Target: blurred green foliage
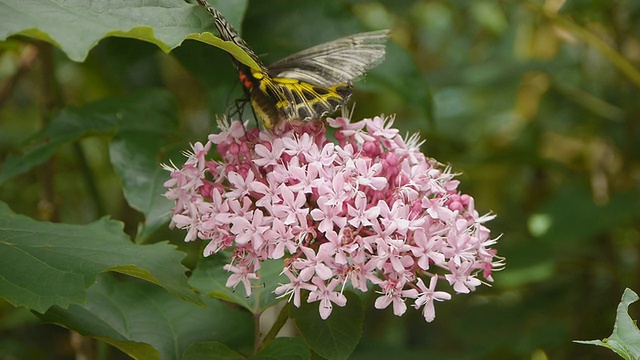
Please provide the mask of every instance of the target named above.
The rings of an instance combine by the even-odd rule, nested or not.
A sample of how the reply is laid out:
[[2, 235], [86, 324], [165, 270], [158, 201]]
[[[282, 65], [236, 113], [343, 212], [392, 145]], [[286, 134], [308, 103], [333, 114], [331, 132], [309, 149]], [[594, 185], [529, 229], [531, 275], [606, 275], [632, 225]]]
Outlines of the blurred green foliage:
[[[462, 190], [474, 196], [479, 212], [495, 212], [498, 218], [488, 225], [496, 235], [503, 234], [496, 248], [507, 258], [507, 269], [494, 275], [494, 285], [436, 306], [436, 322], [426, 324], [419, 313], [410, 311], [399, 319], [389, 311], [373, 311], [373, 297], [366, 299], [365, 334], [353, 358], [454, 359], [590, 359], [617, 358], [605, 349], [572, 343], [576, 339], [602, 338], [611, 332], [617, 302], [625, 288], [640, 289], [640, 37], [640, 2], [629, 0], [593, 1], [576, 0], [518, 1], [416, 1], [402, 0], [260, 1], [249, 1], [242, 25], [242, 35], [267, 64], [309, 46], [360, 31], [390, 27], [393, 31], [386, 61], [355, 85], [355, 119], [380, 114], [396, 114], [396, 126], [407, 132], [419, 132], [426, 141], [423, 151], [459, 171]], [[180, 126], [170, 147], [187, 148], [189, 142], [202, 141], [215, 126], [215, 119], [242, 93], [228, 55], [216, 48], [189, 40], [168, 54], [151, 44], [116, 36], [102, 40], [82, 63], [71, 62], [61, 51], [21, 36], [0, 43], [0, 159], [24, 150], [24, 142], [62, 108], [83, 105], [108, 96], [130, 97], [153, 88], [168, 88], [179, 110]], [[129, 234], [135, 234], [140, 215], [128, 205], [106, 151], [111, 134], [95, 134], [58, 148], [51, 159], [38, 168], [7, 180], [0, 187], [0, 199], [17, 212], [38, 219], [84, 224], [106, 214], [123, 221]], [[73, 353], [64, 329], [38, 323], [30, 313], [0, 302], [0, 358], [71, 358]], [[192, 268], [200, 253], [196, 244], [182, 244], [183, 233], [161, 229], [153, 239], [169, 239], [189, 254], [186, 265]]]

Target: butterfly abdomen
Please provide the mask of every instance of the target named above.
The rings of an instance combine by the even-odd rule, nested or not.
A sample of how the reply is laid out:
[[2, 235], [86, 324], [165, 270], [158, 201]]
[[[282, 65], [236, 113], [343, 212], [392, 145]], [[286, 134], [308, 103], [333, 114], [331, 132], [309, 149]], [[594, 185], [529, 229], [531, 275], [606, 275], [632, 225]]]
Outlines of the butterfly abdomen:
[[279, 120], [283, 118], [282, 114], [274, 103], [274, 98], [278, 97], [269, 87], [265, 87], [266, 81], [261, 81], [258, 86], [252, 88], [249, 92], [249, 96], [251, 104], [257, 118], [261, 120], [264, 126], [269, 129], [272, 129]]

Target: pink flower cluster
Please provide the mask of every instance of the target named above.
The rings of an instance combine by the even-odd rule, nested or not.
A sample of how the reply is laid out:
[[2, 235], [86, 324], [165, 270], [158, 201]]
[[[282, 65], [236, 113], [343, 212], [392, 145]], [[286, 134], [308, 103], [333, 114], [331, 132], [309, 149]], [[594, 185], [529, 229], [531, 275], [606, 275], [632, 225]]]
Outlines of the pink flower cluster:
[[[450, 300], [450, 293], [436, 290], [439, 280], [447, 282], [456, 293], [469, 293], [482, 283], [478, 276], [492, 282], [491, 273], [503, 265], [492, 247], [496, 242], [483, 224], [494, 216], [478, 216], [472, 196], [457, 193], [458, 182], [448, 168], [421, 154], [417, 135], [404, 140], [392, 126], [393, 121], [379, 117], [352, 123], [344, 117], [326, 120], [333, 129], [336, 142], [328, 141], [324, 124], [317, 122], [295, 125], [284, 121], [273, 131], [248, 130], [238, 121], [224, 125], [220, 133], [210, 135], [206, 144], [196, 143], [182, 168], [168, 167], [172, 178], [165, 183], [167, 198], [176, 202], [171, 225], [188, 231], [184, 241], [209, 240], [204, 252], [205, 257], [227, 248], [233, 248], [232, 261], [224, 268], [231, 273], [226, 285], [233, 288], [242, 282], [247, 295], [251, 295], [251, 281], [256, 279], [262, 260], [285, 258], [284, 273], [290, 281], [274, 290], [278, 296], [287, 296], [299, 308], [302, 290], [309, 291], [308, 302], [320, 301], [319, 312], [324, 320], [331, 314], [333, 304], [344, 306], [347, 300], [341, 291], [348, 285], [365, 293], [371, 284], [379, 289], [375, 307], [382, 310], [392, 303], [395, 315], [402, 315], [407, 309], [405, 301], [411, 299], [416, 310], [421, 308], [427, 322], [435, 318], [434, 301]], [[207, 156], [214, 143], [223, 161], [208, 160]]]

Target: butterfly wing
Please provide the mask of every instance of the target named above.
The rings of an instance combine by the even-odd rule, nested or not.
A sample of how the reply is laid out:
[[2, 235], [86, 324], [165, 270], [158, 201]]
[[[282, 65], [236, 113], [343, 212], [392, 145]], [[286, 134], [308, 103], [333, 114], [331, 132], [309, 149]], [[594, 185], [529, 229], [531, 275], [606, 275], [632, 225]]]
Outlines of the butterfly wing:
[[382, 30], [356, 34], [318, 45], [287, 57], [267, 67], [270, 76], [275, 77], [295, 79], [312, 84], [328, 87], [341, 83], [348, 83], [363, 75], [371, 68], [383, 61], [385, 54], [385, 43], [388, 37], [389, 30]]
[[332, 113], [347, 101], [351, 93], [351, 85], [347, 83], [342, 83], [326, 87], [320, 86], [290, 78], [268, 78], [260, 83], [260, 87], [267, 89], [266, 94], [275, 94], [278, 100], [274, 102], [276, 108], [282, 117], [288, 120], [298, 119], [301, 120], [316, 120], [328, 114]]
[[334, 112], [348, 101], [351, 94], [351, 82], [382, 61], [385, 55], [385, 43], [388, 36], [388, 30], [382, 30], [356, 34], [333, 41], [315, 46], [285, 58], [267, 67], [274, 91], [280, 93], [280, 98], [284, 95], [284, 102], [281, 98], [275, 106], [285, 119], [315, 120]]

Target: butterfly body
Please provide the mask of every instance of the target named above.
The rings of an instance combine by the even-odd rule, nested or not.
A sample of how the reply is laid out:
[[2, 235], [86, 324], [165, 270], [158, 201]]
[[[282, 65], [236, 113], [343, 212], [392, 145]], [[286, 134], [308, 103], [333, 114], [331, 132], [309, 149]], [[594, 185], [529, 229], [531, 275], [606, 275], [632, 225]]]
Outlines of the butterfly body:
[[351, 81], [363, 75], [370, 68], [381, 62], [385, 54], [385, 42], [388, 34], [387, 30], [356, 34], [307, 49], [283, 59], [266, 67], [221, 14], [203, 0], [197, 0], [214, 18], [215, 25], [222, 39], [233, 42], [255, 61], [257, 67], [249, 67], [232, 57], [238, 71], [240, 80], [245, 92], [250, 101], [256, 115], [266, 128], [271, 129], [282, 120], [291, 121], [297, 119], [305, 121], [316, 120], [335, 111], [346, 103], [352, 92]]
[[238, 70], [239, 79], [256, 115], [263, 123], [268, 128], [272, 128], [274, 124], [273, 120], [279, 117], [278, 111], [272, 104], [272, 100], [264, 94], [265, 90], [265, 86], [263, 81], [264, 77], [261, 72], [252, 69], [245, 65], [233, 60]]

